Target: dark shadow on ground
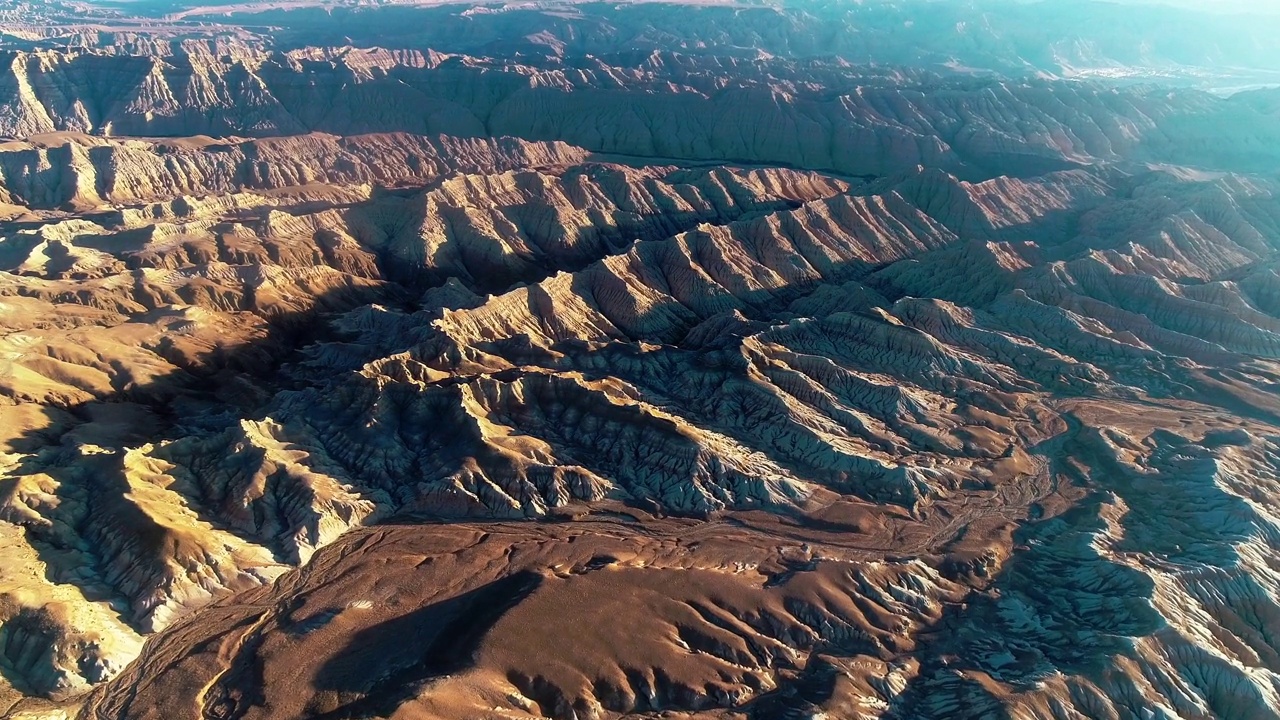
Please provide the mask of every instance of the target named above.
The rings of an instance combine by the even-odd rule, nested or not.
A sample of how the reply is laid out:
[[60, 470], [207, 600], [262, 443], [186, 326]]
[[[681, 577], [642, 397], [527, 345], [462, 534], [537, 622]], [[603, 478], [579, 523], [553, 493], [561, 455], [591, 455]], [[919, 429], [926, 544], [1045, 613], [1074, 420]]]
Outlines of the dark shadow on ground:
[[390, 715], [399, 705], [419, 694], [422, 683], [435, 677], [455, 673], [467, 668], [484, 635], [507, 611], [532, 593], [541, 582], [541, 576], [531, 571], [521, 571], [464, 594], [424, 607], [356, 633], [343, 649], [321, 667], [315, 679], [316, 704], [335, 699], [341, 704], [331, 709], [314, 708], [308, 715], [318, 720]]

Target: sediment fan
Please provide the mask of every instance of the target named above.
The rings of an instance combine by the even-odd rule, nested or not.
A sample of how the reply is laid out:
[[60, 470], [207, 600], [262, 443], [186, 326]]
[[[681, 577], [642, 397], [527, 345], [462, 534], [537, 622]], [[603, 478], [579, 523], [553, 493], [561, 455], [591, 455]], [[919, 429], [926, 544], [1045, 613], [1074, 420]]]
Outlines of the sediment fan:
[[576, 4], [349, 7], [319, 2], [268, 6], [116, 8], [55, 3], [0, 9], [0, 520], [0, 715], [17, 718], [1018, 718], [1280, 718], [1280, 158], [1276, 91], [1206, 92], [1275, 80], [1274, 20], [1102, 4], [888, 3], [756, 5]]

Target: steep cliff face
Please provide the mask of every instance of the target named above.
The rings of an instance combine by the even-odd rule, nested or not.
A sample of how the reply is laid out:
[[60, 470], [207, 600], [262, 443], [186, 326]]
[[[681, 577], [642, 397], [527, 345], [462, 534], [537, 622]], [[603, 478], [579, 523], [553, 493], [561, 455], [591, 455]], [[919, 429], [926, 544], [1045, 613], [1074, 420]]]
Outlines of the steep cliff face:
[[1280, 121], [1255, 103], [1220, 99], [1197, 91], [1156, 88], [1118, 89], [1100, 84], [966, 78], [917, 72], [906, 78], [872, 70], [860, 75], [842, 62], [773, 59], [730, 63], [667, 52], [641, 57], [588, 58], [579, 63], [552, 58], [517, 61], [460, 56], [427, 58], [411, 53], [366, 53], [343, 51], [217, 57], [201, 52], [165, 57], [111, 56], [49, 52], [13, 55], [0, 78], [8, 102], [0, 107], [0, 136], [23, 137], [57, 131], [129, 136], [287, 136], [310, 132], [342, 134], [397, 133], [475, 137], [508, 135], [529, 140], [562, 140], [593, 151], [634, 156], [778, 164], [858, 175], [887, 175], [923, 164], [978, 179], [993, 174], [1035, 175], [1104, 159], [1188, 163], [1226, 169], [1258, 169], [1274, 164]]

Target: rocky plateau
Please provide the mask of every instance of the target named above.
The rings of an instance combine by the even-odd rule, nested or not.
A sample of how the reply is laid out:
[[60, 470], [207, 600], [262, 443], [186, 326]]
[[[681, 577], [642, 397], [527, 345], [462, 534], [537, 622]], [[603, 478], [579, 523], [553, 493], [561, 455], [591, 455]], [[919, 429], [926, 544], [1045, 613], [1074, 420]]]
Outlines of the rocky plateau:
[[477, 3], [378, 4], [300, 0], [240, 5], [25, 3], [0, 4], [0, 717], [94, 720], [792, 718], [1280, 719], [1280, 94], [1264, 87], [1280, 73], [1276, 17], [1093, 2]]

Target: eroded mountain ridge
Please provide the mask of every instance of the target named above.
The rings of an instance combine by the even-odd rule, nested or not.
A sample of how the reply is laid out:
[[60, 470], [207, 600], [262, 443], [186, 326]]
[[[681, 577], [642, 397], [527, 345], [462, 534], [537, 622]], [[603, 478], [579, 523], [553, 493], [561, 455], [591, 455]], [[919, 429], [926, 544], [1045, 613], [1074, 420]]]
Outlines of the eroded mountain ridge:
[[64, 51], [14, 55], [0, 119], [0, 196], [6, 217], [0, 237], [0, 665], [7, 713], [91, 718], [506, 717], [608, 718], [628, 713], [728, 717], [1269, 717], [1277, 715], [1277, 466], [1280, 201], [1271, 167], [1277, 122], [1265, 91], [1223, 99], [1195, 91], [851, 66], [841, 59], [744, 58], [711, 52], [505, 58], [345, 49], [239, 50], [235, 56]]

